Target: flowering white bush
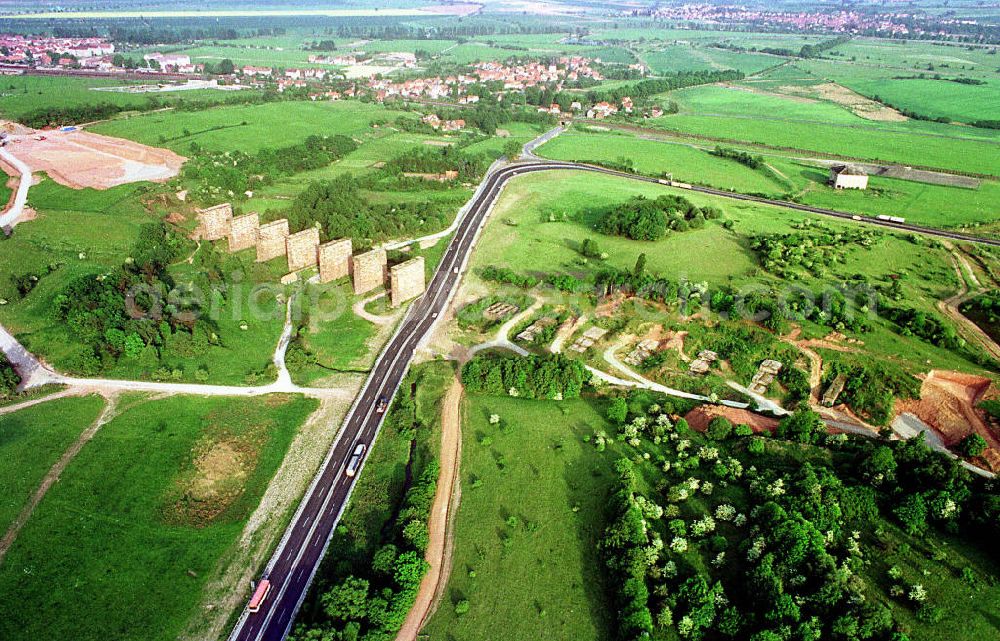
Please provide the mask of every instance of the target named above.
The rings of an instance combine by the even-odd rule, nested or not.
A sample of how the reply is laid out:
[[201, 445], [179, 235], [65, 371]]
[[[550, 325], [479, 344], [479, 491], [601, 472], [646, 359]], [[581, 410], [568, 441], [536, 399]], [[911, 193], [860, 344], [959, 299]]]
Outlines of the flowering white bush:
[[677, 629], [679, 634], [684, 637], [690, 636], [694, 629], [694, 620], [689, 616], [685, 615], [677, 624]]
[[943, 519], [949, 519], [955, 516], [958, 511], [958, 507], [954, 500], [947, 498], [938, 505], [937, 514], [938, 518]]
[[716, 524], [714, 519], [710, 516], [707, 515], [691, 524], [691, 533], [696, 536], [703, 536], [715, 530]]
[[680, 537], [674, 537], [670, 544], [670, 549], [674, 552], [679, 554], [685, 552], [688, 548], [688, 542], [686, 538]]
[[927, 596], [925, 588], [920, 584], [914, 584], [910, 589], [908, 596], [909, 599], [916, 602], [922, 602], [926, 600]]
[[714, 484], [706, 480], [701, 486], [701, 491], [706, 495], [711, 495], [714, 489]]
[[655, 420], [657, 425], [669, 428], [672, 424], [670, 419], [668, 415], [664, 414], [659, 414]]
[[689, 477], [687, 480], [687, 484], [691, 491], [697, 491], [701, 485], [701, 481], [695, 477]]
[[677, 444], [677, 451], [682, 452], [687, 449], [691, 446], [691, 441], [687, 439], [680, 439]]
[[668, 518], [674, 518], [680, 515], [680, 508], [676, 505], [672, 504], [665, 507], [664, 516]]
[[508, 395], [512, 397], [517, 397], [519, 396], [519, 392], [516, 388], [512, 386], [508, 391]]
[[715, 508], [715, 518], [722, 521], [732, 521], [736, 516], [736, 508], [730, 504], [721, 504]]
[[707, 461], [711, 461], [717, 459], [719, 454], [718, 449], [714, 447], [703, 446], [698, 449], [698, 456], [702, 459]]
[[711, 563], [716, 567], [720, 567], [724, 564], [725, 560], [725, 551], [718, 553]]
[[662, 507], [643, 496], [640, 495], [635, 497], [635, 503], [645, 518], [654, 519], [654, 520], [662, 518], [664, 512]]
[[785, 494], [785, 490], [784, 483], [783, 479], [779, 478], [769, 484], [766, 491], [769, 496], [776, 497]]
[[675, 503], [683, 501], [687, 499], [689, 495], [689, 491], [687, 485], [676, 485], [671, 487], [668, 493], [667, 497], [670, 502]]
[[666, 577], [671, 578], [676, 577], [677, 573], [677, 569], [675, 561], [670, 560], [664, 565], [663, 573]]
[[756, 538], [747, 553], [747, 559], [752, 562], [757, 560], [761, 555], [765, 546], [764, 538]]
[[747, 523], [747, 518], [745, 514], [739, 513], [733, 520], [733, 524], [737, 527], [742, 527]]
[[497, 414], [491, 414], [489, 418], [489, 423], [493, 425], [499, 424], [500, 420], [500, 416]]

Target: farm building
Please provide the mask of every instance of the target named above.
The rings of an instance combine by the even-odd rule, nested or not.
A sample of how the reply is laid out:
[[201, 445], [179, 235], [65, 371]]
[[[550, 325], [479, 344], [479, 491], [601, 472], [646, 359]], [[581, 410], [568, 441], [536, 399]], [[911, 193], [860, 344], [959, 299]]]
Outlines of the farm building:
[[831, 174], [830, 181], [833, 187], [840, 189], [866, 189], [868, 184], [868, 175], [862, 168], [852, 165], [835, 165], [830, 168]]

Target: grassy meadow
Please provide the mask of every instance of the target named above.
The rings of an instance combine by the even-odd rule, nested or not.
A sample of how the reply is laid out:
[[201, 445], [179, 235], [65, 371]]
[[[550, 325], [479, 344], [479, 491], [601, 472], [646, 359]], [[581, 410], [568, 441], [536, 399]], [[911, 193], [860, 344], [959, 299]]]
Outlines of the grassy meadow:
[[945, 228], [973, 226], [995, 222], [1000, 216], [1000, 211], [992, 206], [1000, 196], [1000, 182], [984, 179], [977, 188], [952, 187], [877, 176], [870, 177], [868, 190], [835, 190], [828, 185], [829, 173], [827, 169], [793, 157], [749, 146], [742, 149], [763, 158], [766, 167], [752, 169], [732, 159], [716, 157], [709, 153], [713, 143], [690, 139], [658, 140], [612, 131], [596, 133], [592, 127], [587, 133], [570, 131], [547, 143], [538, 150], [539, 155], [552, 159], [602, 163], [613, 163], [629, 160], [638, 173], [657, 177], [670, 172], [676, 180], [743, 193], [754, 193], [780, 198], [794, 197], [798, 202], [871, 216], [896, 215], [922, 225]]
[[[835, 230], [849, 227], [824, 218], [752, 203], [737, 202], [625, 179], [574, 172], [562, 172], [553, 175], [535, 174], [519, 178], [507, 188], [488, 223], [471, 264], [474, 273], [488, 265], [507, 267], [521, 273], [536, 274], [567, 273], [583, 278], [606, 266], [631, 271], [641, 253], [647, 254], [646, 271], [677, 281], [705, 282], [710, 287], [731, 286], [737, 288], [758, 286], [787, 288], [790, 283], [763, 270], [749, 243], [754, 235], [790, 233], [805, 220]], [[936, 316], [936, 302], [953, 294], [958, 285], [946, 251], [935, 241], [914, 239], [906, 235], [879, 233], [877, 242], [869, 249], [853, 244], [833, 267], [795, 275], [795, 283], [816, 290], [832, 287], [859, 274], [873, 284], [887, 283], [891, 278], [900, 278], [904, 304]], [[670, 233], [660, 241], [635, 241], [594, 231], [599, 209], [640, 195], [650, 198], [669, 193], [680, 195], [699, 205], [719, 206], [730, 229], [710, 220], [702, 229]], [[984, 370], [959, 354], [913, 337], [905, 337], [893, 330], [888, 322], [876, 321], [871, 332], [859, 335], [869, 352], [897, 361], [912, 371], [925, 371], [929, 366], [979, 372]], [[593, 239], [608, 259], [583, 259], [579, 250], [585, 238]], [[802, 322], [805, 336], [824, 337], [830, 329], [808, 322]]]
[[65, 451], [98, 416], [104, 404], [99, 395], [86, 397], [57, 399], [5, 415], [0, 415], [0, 460], [5, 461], [0, 467], [0, 483], [5, 489], [0, 501], [0, 532], [5, 532], [29, 500], [50, 468], [62, 455]]
[[91, 128], [95, 132], [129, 139], [146, 144], [168, 147], [183, 155], [193, 142], [208, 150], [224, 151], [239, 150], [252, 153], [264, 148], [288, 146], [304, 140], [310, 135], [357, 135], [369, 130], [371, 121], [375, 119], [391, 120], [403, 113], [355, 101], [295, 101], [250, 105], [217, 107], [200, 111], [151, 113], [106, 122]]
[[[597, 545], [600, 536], [606, 497], [612, 480], [611, 461], [581, 439], [599, 429], [610, 429], [598, 404], [583, 400], [558, 403], [472, 396], [463, 402], [462, 498], [455, 525], [455, 546], [451, 576], [441, 604], [423, 630], [431, 638], [459, 638], [469, 640], [525, 641], [543, 638], [580, 639], [609, 639], [611, 617]], [[466, 599], [471, 606], [467, 614], [455, 614], [455, 604]], [[489, 424], [490, 414], [499, 414], [502, 426]]]
[[70, 637], [81, 640], [144, 639], [176, 639], [199, 601], [205, 580], [234, 544], [285, 454], [296, 431], [316, 405], [315, 401], [282, 396], [248, 399], [174, 397], [155, 401], [133, 395], [120, 399], [120, 414], [102, 428], [67, 468], [25, 525], [0, 568], [0, 591], [18, 595], [19, 606], [0, 620], [0, 637], [9, 640]]

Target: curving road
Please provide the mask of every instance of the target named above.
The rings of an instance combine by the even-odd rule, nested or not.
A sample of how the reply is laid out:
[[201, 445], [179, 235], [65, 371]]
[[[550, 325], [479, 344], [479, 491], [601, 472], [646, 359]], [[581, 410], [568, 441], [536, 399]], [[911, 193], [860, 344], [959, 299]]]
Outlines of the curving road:
[[32, 183], [31, 169], [22, 161], [9, 152], [6, 148], [0, 146], [0, 157], [18, 171], [20, 176], [16, 193], [11, 207], [0, 216], [0, 228], [5, 234], [9, 235], [23, 213], [27, 201], [28, 191]]
[[[243, 612], [230, 636], [230, 641], [282, 641], [288, 633], [327, 548], [331, 535], [347, 504], [357, 478], [344, 476], [343, 469], [358, 443], [368, 444], [365, 459], [380, 429], [384, 416], [375, 410], [380, 398], [391, 399], [405, 376], [415, 351], [449, 304], [485, 220], [507, 181], [519, 175], [545, 170], [584, 170], [659, 184], [657, 179], [577, 163], [533, 160], [495, 170], [488, 174], [455, 227], [455, 233], [424, 295], [412, 304], [402, 322], [379, 356], [365, 384], [346, 417], [339, 434], [264, 571], [272, 586], [270, 593], [258, 613]], [[751, 201], [859, 222], [853, 214], [693, 186], [689, 190], [733, 199]], [[870, 218], [862, 218], [863, 223], [926, 235], [1000, 246], [1000, 241]]]

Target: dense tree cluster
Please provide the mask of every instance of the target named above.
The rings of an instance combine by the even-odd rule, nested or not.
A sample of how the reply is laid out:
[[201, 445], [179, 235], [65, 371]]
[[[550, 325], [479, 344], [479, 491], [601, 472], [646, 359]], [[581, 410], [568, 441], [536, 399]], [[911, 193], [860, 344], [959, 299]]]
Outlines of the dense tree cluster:
[[449, 171], [457, 171], [459, 180], [466, 182], [477, 180], [484, 172], [488, 163], [480, 156], [471, 156], [452, 146], [428, 148], [415, 148], [386, 162], [385, 169], [390, 172], [397, 173], [443, 173]]
[[870, 331], [871, 327], [867, 312], [869, 303], [877, 305], [878, 293], [865, 286], [842, 283], [839, 287], [826, 289], [816, 292], [804, 286], [794, 286], [782, 288], [756, 288], [744, 293], [724, 285], [712, 292], [710, 299], [711, 310], [731, 318], [753, 320], [777, 333], [785, 333], [790, 330], [790, 321], [801, 321], [808, 320], [841, 331], [849, 330], [860, 332]]
[[[872, 556], [905, 545], [886, 524], [892, 521], [916, 536], [935, 526], [989, 545], [1000, 528], [1000, 495], [994, 487], [972, 477], [953, 461], [931, 450], [919, 439], [892, 442], [828, 434], [817, 413], [800, 411], [780, 422], [776, 437], [796, 442], [792, 445], [754, 435], [747, 426], [734, 426], [721, 417], [710, 422], [705, 439], [693, 433], [682, 418], [675, 424], [657, 403], [639, 407], [619, 397], [608, 404], [608, 417], [618, 430], [616, 439], [599, 430], [593, 441], [599, 452], [618, 441], [629, 457], [618, 461], [601, 546], [613, 597], [619, 638], [747, 639], [754, 641], [905, 641], [909, 638], [893, 613], [893, 608], [911, 608], [918, 621], [937, 622], [945, 615], [913, 569], [893, 566], [888, 570], [889, 589], [872, 576]], [[834, 457], [801, 457], [820, 443], [834, 450]]]
[[601, 218], [596, 227], [605, 234], [624, 236], [634, 240], [654, 241], [663, 238], [669, 230], [680, 231], [703, 227], [707, 218], [716, 218], [721, 215], [718, 210], [710, 207], [705, 209], [700, 208], [683, 197], [672, 195], [663, 195], [651, 200], [640, 196], [606, 208], [600, 214]]
[[838, 400], [878, 425], [885, 425], [892, 416], [896, 398], [919, 398], [920, 381], [889, 360], [869, 358], [852, 358], [830, 354], [824, 357], [827, 365], [823, 380], [824, 387], [828, 386], [840, 375], [844, 376], [845, 384]]
[[486, 265], [480, 272], [480, 276], [485, 280], [512, 285], [526, 289], [532, 288], [538, 285], [540, 281], [535, 277], [528, 275], [522, 275], [509, 268], [492, 265]]
[[149, 97], [142, 103], [123, 105], [106, 102], [39, 107], [19, 117], [20, 121], [28, 127], [41, 128], [52, 126], [80, 124], [109, 118], [124, 111], [134, 111], [147, 112], [163, 108], [168, 104], [181, 111], [198, 111], [217, 106], [252, 104], [260, 104], [296, 98], [295, 92], [285, 95], [274, 92], [241, 91], [227, 93], [225, 97], [193, 99], [181, 97], [166, 101], [154, 96]]
[[851, 41], [851, 36], [842, 36], [830, 39], [814, 44], [807, 44], [802, 46], [798, 55], [802, 58], [811, 58], [819, 56], [823, 52], [835, 48]]
[[718, 157], [734, 160], [752, 169], [758, 169], [764, 166], [764, 162], [763, 157], [759, 155], [755, 156], [745, 151], [744, 151], [718, 145], [708, 153]]
[[963, 314], [969, 317], [995, 340], [1000, 339], [1000, 290], [990, 290], [961, 304], [960, 308]]
[[91, 375], [109, 367], [122, 358], [135, 360], [144, 366], [155, 369], [161, 350], [168, 349], [181, 356], [194, 356], [218, 340], [212, 322], [201, 315], [196, 301], [187, 300], [168, 274], [167, 267], [184, 245], [184, 240], [161, 223], [143, 224], [138, 240], [125, 264], [107, 273], [83, 275], [71, 280], [54, 299], [53, 314], [72, 334], [79, 347], [70, 364], [70, 369]]
[[665, 75], [658, 78], [645, 80], [625, 86], [608, 89], [594, 90], [587, 93], [587, 100], [592, 103], [602, 101], [617, 103], [624, 97], [630, 97], [634, 100], [639, 100], [651, 97], [655, 95], [681, 88], [705, 84], [742, 80], [744, 76], [743, 72], [732, 70], [718, 70], [714, 71], [700, 70], [698, 71], [683, 71]]
[[290, 207], [281, 214], [288, 219], [292, 231], [298, 231], [319, 223], [324, 237], [332, 239], [346, 237], [377, 240], [402, 237], [425, 231], [429, 232], [445, 227], [453, 214], [445, 205], [432, 201], [405, 201], [397, 203], [377, 203], [365, 195], [363, 180], [348, 174], [344, 174], [333, 179], [311, 182], [295, 199]]
[[952, 325], [944, 323], [940, 318], [922, 311], [906, 307], [897, 307], [881, 306], [880, 313], [896, 325], [902, 335], [907, 336], [913, 335], [931, 343], [949, 349], [957, 349], [965, 343], [959, 336]]
[[322, 168], [357, 148], [357, 143], [345, 135], [323, 136], [312, 135], [301, 143], [281, 148], [264, 148], [254, 154], [238, 151], [211, 151], [192, 145], [192, 158], [184, 165], [182, 177], [195, 183], [191, 195], [199, 200], [214, 202], [221, 198], [241, 198], [247, 191], [251, 192], [281, 177], [304, 171]]
[[469, 392], [501, 396], [512, 396], [531, 399], [567, 399], [579, 397], [584, 385], [589, 382], [591, 376], [582, 363], [560, 354], [517, 356], [489, 353], [477, 355], [466, 363], [462, 370], [462, 381]]

